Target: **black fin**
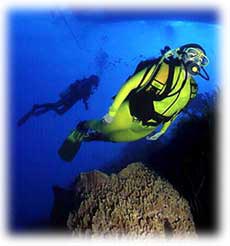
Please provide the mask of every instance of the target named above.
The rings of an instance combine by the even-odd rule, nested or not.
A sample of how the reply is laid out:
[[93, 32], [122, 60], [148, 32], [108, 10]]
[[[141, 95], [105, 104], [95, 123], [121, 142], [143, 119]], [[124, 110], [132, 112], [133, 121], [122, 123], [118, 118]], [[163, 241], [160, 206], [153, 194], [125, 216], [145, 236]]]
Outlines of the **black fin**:
[[31, 112], [26, 113], [23, 117], [18, 120], [17, 125], [19, 127], [23, 125], [33, 114], [33, 111], [29, 111]]
[[67, 138], [63, 143], [61, 147], [59, 148], [58, 153], [61, 159], [67, 162], [71, 162], [73, 160], [80, 148], [82, 141], [77, 141], [73, 142], [71, 141]]
[[79, 122], [76, 128], [77, 129], [70, 133], [73, 134], [74, 134], [78, 133], [78, 137], [76, 137], [74, 141], [69, 139], [70, 134], [65, 140], [60, 148], [59, 147], [58, 153], [61, 159], [67, 162], [71, 162], [74, 158], [79, 150], [85, 135], [88, 131], [88, 129], [85, 125], [85, 122], [87, 121], [82, 121], [80, 122]]

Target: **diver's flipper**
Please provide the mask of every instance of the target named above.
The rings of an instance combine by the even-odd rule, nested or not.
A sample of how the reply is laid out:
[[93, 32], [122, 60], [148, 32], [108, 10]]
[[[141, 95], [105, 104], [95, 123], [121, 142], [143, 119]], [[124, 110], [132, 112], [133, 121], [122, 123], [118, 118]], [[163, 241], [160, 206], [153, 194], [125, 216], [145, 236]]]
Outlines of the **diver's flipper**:
[[82, 134], [76, 130], [74, 130], [65, 140], [62, 145], [58, 151], [59, 156], [65, 161], [70, 162], [72, 161], [80, 148], [83, 138], [83, 134]]
[[17, 124], [19, 127], [23, 125], [31, 116], [37, 116], [41, 114], [42, 113], [46, 112], [48, 110], [44, 111], [44, 108], [43, 110], [44, 112], [40, 112], [39, 109], [43, 107], [43, 105], [35, 104], [34, 104], [32, 108], [32, 110], [27, 113], [21, 118], [18, 120]]
[[19, 127], [23, 125], [33, 114], [33, 112], [31, 111], [27, 113], [23, 116], [23, 117], [18, 120], [17, 125]]
[[67, 162], [71, 162], [73, 160], [77, 153], [80, 148], [81, 144], [85, 137], [88, 130], [83, 128], [81, 128], [83, 124], [83, 122], [80, 122], [76, 130], [72, 131], [70, 135], [67, 137], [58, 151], [60, 158]]

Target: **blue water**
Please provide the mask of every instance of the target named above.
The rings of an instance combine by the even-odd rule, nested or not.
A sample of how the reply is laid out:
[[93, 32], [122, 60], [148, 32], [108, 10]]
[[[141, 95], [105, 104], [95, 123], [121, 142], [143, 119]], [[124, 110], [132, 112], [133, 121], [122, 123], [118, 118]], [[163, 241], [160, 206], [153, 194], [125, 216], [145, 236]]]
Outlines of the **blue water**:
[[[207, 82], [198, 77], [199, 93], [213, 92], [219, 83], [218, 78], [218, 33], [221, 28], [218, 22], [216, 13], [211, 11], [187, 11], [167, 12], [161, 11], [137, 12], [109, 13], [105, 11], [96, 12], [88, 11], [62, 11], [53, 9], [49, 11], [9, 11], [9, 82], [10, 94], [9, 109], [11, 113], [9, 132], [12, 141], [9, 148], [10, 166], [10, 208], [11, 228], [21, 229], [27, 228], [49, 217], [53, 202], [52, 185], [68, 186], [72, 182], [78, 173], [100, 168], [118, 156], [126, 144], [122, 143], [116, 144], [99, 142], [85, 143], [72, 164], [67, 164], [58, 158], [57, 151], [67, 135], [77, 122], [84, 119], [101, 118], [107, 111], [112, 101], [111, 97], [116, 93], [124, 81], [134, 70], [136, 66], [141, 60], [160, 55], [160, 50], [166, 45], [175, 48], [187, 43], [198, 43], [204, 47], [210, 59], [210, 63], [207, 69], [211, 79]], [[98, 89], [89, 101], [89, 108], [87, 112], [82, 102], [77, 103], [71, 110], [61, 117], [52, 112], [31, 119], [19, 129], [16, 124], [17, 120], [30, 109], [33, 104], [54, 101], [58, 98], [59, 93], [75, 80], [87, 77], [92, 74], [100, 76], [100, 84]]]

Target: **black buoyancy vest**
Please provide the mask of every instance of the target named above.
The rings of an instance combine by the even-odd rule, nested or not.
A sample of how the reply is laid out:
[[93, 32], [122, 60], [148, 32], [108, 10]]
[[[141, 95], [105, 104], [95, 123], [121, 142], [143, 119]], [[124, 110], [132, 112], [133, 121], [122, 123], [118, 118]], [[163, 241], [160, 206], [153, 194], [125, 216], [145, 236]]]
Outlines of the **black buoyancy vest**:
[[[151, 85], [151, 89], [147, 91], [144, 89], [139, 90], [135, 89], [132, 91], [128, 97], [130, 110], [131, 115], [135, 117], [139, 120], [145, 125], [152, 125], [154, 126], [159, 124], [165, 122], [169, 121], [174, 115], [170, 116], [170, 117], [162, 115], [158, 113], [154, 110], [153, 101], [159, 101], [167, 97], [171, 90], [171, 89], [173, 82], [174, 72], [175, 68], [175, 64], [171, 63], [170, 62], [169, 68], [169, 72], [166, 84], [166, 86], [162, 94], [157, 95], [157, 93], [156, 93], [158, 89], [152, 86]], [[144, 88], [148, 88], [154, 78], [154, 76], [150, 81], [146, 82], [149, 84]], [[150, 120], [153, 120], [157, 123], [151, 122], [147, 122]], [[188, 80], [187, 79], [187, 75], [185, 79], [184, 81]], [[182, 87], [183, 87], [185, 83], [182, 83]]]

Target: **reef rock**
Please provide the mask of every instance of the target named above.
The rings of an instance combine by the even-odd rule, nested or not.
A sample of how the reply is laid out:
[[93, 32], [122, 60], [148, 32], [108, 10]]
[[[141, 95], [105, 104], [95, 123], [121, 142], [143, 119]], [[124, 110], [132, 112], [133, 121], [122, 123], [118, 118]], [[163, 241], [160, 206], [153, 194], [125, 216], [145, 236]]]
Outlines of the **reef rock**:
[[170, 183], [162, 178], [156, 173], [150, 170], [140, 163], [134, 163], [129, 165], [117, 174], [108, 175], [98, 171], [91, 172], [79, 175], [74, 187], [76, 200], [76, 206], [69, 214], [67, 224], [68, 229], [75, 235], [83, 234], [92, 235], [109, 235], [113, 234], [120, 235], [129, 235], [134, 236], [145, 235], [147, 236], [156, 235], [164, 237], [169, 235], [173, 236], [180, 235], [196, 235], [194, 223], [188, 202], [176, 191]]

